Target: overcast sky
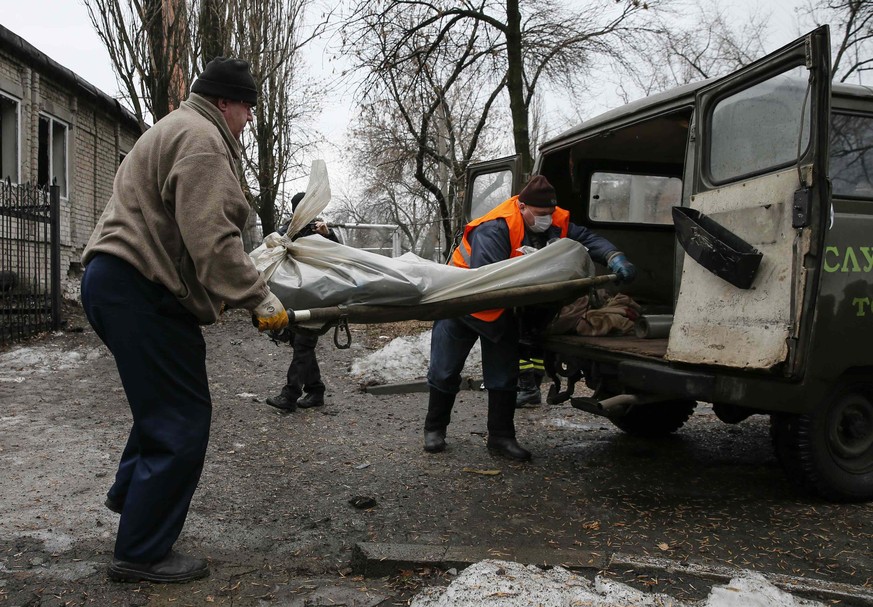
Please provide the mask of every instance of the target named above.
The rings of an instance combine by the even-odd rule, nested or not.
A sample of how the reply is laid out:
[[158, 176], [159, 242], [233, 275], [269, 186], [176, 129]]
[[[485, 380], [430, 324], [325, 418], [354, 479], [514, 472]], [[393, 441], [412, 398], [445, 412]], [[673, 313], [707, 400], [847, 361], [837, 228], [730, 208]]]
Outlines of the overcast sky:
[[[0, 0], [0, 23], [22, 37], [56, 61], [72, 70], [107, 93], [115, 94], [116, 85], [107, 54], [90, 23], [84, 3], [80, 0]], [[725, 6], [733, 4], [738, 11], [760, 7], [773, 13], [773, 26], [767, 50], [773, 50], [793, 39], [796, 32], [793, 9], [802, 0], [734, 0], [725, 2]], [[314, 69], [325, 69], [325, 65], [313, 65]]]
[[[117, 88], [108, 55], [91, 25], [83, 0], [0, 0], [0, 23], [62, 65], [70, 69], [108, 94], [116, 95]], [[766, 46], [768, 51], [774, 50], [795, 38], [798, 30], [793, 9], [803, 0], [723, 0], [722, 4], [741, 14], [764, 9], [773, 15], [770, 37]], [[349, 100], [333, 96], [316, 126], [332, 145], [339, 146], [348, 123]], [[332, 182], [339, 186], [338, 172], [348, 169], [341, 167], [336, 150], [325, 148], [321, 153], [335, 169], [331, 171]], [[329, 69], [323, 53], [315, 53], [309, 59], [310, 68], [317, 73]], [[593, 108], [596, 114], [618, 103], [606, 101], [603, 108]]]

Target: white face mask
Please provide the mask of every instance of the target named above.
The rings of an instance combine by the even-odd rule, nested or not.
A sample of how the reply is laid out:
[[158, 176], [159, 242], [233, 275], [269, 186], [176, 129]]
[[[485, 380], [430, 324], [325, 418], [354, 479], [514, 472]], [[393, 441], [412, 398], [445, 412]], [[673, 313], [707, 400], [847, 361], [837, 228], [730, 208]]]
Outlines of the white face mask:
[[531, 231], [539, 233], [545, 232], [550, 227], [552, 223], [552, 219], [551, 215], [542, 215], [540, 216], [534, 215], [534, 224], [529, 227]]

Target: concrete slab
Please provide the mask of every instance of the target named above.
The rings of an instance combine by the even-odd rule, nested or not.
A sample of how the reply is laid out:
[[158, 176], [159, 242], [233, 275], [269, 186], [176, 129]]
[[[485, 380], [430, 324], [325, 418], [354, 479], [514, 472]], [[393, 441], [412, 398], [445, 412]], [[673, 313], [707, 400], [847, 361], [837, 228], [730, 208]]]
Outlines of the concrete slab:
[[480, 561], [497, 558], [525, 564], [546, 567], [560, 566], [570, 570], [594, 572], [604, 569], [609, 561], [604, 555], [583, 551], [567, 551], [534, 547], [526, 548], [498, 549], [470, 546], [440, 546], [421, 544], [357, 543], [353, 550], [351, 567], [354, 573], [371, 577], [380, 577], [394, 574], [401, 570], [407, 570], [428, 566], [438, 567], [442, 569], [454, 568], [461, 570]]
[[[382, 577], [395, 574], [402, 570], [408, 570], [428, 566], [443, 567], [445, 560], [446, 547], [433, 545], [384, 543], [358, 543], [353, 547], [351, 562], [352, 571], [356, 574], [368, 577]], [[462, 567], [472, 563], [463, 563]], [[459, 565], [453, 564], [447, 568]]]
[[[607, 569], [611, 571], [632, 571], [638, 574], [657, 576], [669, 574], [706, 581], [710, 583], [726, 583], [744, 573], [742, 569], [712, 564], [701, 564], [689, 562], [680, 562], [664, 558], [615, 553], [609, 560]], [[796, 595], [826, 601], [834, 601], [849, 605], [861, 607], [873, 607], [873, 590], [860, 586], [838, 583], [812, 578], [803, 578], [778, 574], [765, 574], [766, 579], [778, 588]]]

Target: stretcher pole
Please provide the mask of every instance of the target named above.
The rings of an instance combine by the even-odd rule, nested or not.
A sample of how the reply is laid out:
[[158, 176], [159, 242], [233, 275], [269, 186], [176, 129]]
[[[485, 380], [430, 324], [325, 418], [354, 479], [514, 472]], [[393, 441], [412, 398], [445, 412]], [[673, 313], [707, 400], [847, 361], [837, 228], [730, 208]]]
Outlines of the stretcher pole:
[[506, 308], [565, 300], [577, 297], [591, 288], [619, 280], [615, 273], [549, 284], [500, 289], [458, 298], [436, 302], [400, 306], [359, 304], [342, 305], [304, 310], [288, 310], [290, 323], [329, 324], [340, 320], [357, 324], [371, 324], [412, 320], [426, 321], [458, 317], [480, 311], [498, 308]]

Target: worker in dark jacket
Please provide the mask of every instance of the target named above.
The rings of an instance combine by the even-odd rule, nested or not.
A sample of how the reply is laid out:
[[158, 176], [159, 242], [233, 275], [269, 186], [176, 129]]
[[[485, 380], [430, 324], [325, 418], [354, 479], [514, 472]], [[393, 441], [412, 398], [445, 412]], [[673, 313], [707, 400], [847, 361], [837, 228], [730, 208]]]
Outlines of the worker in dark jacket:
[[257, 96], [256, 85], [246, 60], [218, 58], [212, 60], [194, 83], [188, 99], [143, 134], [118, 168], [111, 197], [83, 253], [82, 304], [89, 322], [112, 353], [132, 415], [132, 427], [105, 505], [121, 515], [108, 577], [120, 581], [183, 582], [208, 575], [207, 561], [172, 550], [182, 529], [203, 468], [211, 423], [212, 406], [206, 369], [206, 345], [199, 325], [215, 322], [224, 304], [250, 311], [259, 330], [278, 330], [289, 324], [286, 312], [244, 249], [241, 233], [251, 210], [241, 188], [237, 168], [240, 157], [239, 136], [250, 121]]
[[[289, 413], [299, 408], [321, 407], [324, 403], [325, 386], [322, 380], [316, 354], [318, 335], [294, 331], [286, 328], [272, 335], [276, 340], [289, 343], [292, 349], [292, 359], [287, 372], [286, 384], [278, 395], [265, 399], [268, 405]], [[325, 222], [317, 220], [307, 225], [292, 237], [292, 241], [301, 237], [317, 235], [338, 243], [338, 238]], [[292, 211], [296, 211], [297, 206], [306, 194], [300, 191], [291, 200]], [[278, 229], [279, 234], [285, 235], [291, 222], [293, 215]]]
[[[433, 328], [428, 378], [429, 402], [424, 428], [424, 449], [431, 453], [443, 451], [446, 446], [445, 437], [456, 395], [460, 388], [461, 372], [467, 357], [478, 338], [481, 342], [484, 385], [488, 391], [487, 446], [492, 453], [525, 462], [532, 455], [516, 441], [514, 422], [518, 372], [518, 323], [512, 310], [494, 309], [459, 318], [436, 321]], [[624, 281], [632, 281], [637, 273], [634, 267], [612, 243], [584, 227], [570, 223], [568, 211], [557, 207], [555, 190], [545, 177], [539, 175], [532, 178], [520, 194], [507, 200], [485, 215], [466, 224], [462, 241], [453, 254], [451, 264], [461, 267], [475, 268], [522, 255], [524, 245], [540, 248], [555, 238], [571, 238], [586, 246], [593, 260], [605, 264]]]

